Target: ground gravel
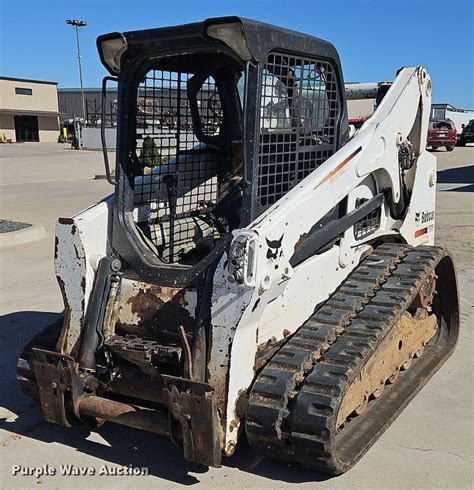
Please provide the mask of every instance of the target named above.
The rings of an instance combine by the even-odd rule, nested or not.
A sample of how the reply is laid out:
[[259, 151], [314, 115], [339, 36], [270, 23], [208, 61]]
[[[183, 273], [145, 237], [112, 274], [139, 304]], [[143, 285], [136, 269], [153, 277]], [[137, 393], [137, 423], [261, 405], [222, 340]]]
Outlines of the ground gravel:
[[8, 220], [4, 219], [0, 219], [0, 233], [6, 233], [20, 230], [32, 226], [31, 224], [27, 223]]

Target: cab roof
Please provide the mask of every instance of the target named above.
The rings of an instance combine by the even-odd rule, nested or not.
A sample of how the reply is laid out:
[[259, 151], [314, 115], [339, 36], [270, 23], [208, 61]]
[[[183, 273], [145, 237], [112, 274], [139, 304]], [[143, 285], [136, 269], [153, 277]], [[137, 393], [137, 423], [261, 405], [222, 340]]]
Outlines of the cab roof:
[[103, 41], [112, 41], [109, 46], [115, 43], [117, 47], [116, 57], [128, 57], [136, 53], [142, 52], [148, 48], [159, 47], [162, 51], [169, 43], [175, 50], [179, 49], [213, 45], [221, 46], [225, 43], [208, 35], [208, 27], [222, 24], [240, 24], [247, 48], [254, 63], [265, 62], [270, 51], [275, 50], [333, 60], [340, 64], [338, 54], [334, 46], [330, 43], [319, 38], [288, 29], [241, 17], [232, 16], [226, 17], [210, 18], [200, 22], [160, 28], [125, 32], [121, 33], [117, 32], [102, 35], [97, 38], [97, 46], [102, 63], [111, 74], [116, 75], [120, 72], [120, 62], [116, 67], [111, 61], [111, 54], [106, 51], [107, 45]]

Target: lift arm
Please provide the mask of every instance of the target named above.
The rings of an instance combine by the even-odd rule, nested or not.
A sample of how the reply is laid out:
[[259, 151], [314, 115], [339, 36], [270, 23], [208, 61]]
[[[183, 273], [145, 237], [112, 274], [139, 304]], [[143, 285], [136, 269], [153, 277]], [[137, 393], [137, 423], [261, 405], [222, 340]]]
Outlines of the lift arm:
[[[431, 99], [431, 80], [424, 67], [402, 68], [374, 114], [348, 143], [253, 222], [247, 229], [233, 231], [233, 241], [230, 248], [229, 279], [249, 288], [257, 287], [264, 291], [281, 281], [285, 275], [291, 274], [291, 259], [296, 250], [317, 222], [332, 209], [370, 174], [376, 177], [378, 189], [389, 189], [392, 202], [397, 204], [401, 197], [399, 153], [400, 146], [409, 139], [416, 159], [425, 149]], [[278, 246], [268, 253], [270, 243]]]

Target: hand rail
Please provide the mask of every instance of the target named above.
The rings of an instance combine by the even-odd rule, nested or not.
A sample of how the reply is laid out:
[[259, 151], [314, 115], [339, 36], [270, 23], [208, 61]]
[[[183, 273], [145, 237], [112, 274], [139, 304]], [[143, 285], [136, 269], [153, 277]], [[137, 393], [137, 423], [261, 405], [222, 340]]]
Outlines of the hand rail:
[[105, 115], [106, 100], [107, 88], [107, 81], [113, 81], [118, 82], [117, 78], [109, 76], [105, 76], [102, 81], [101, 109], [101, 139], [104, 162], [107, 180], [111, 185], [115, 185], [116, 183], [115, 179], [111, 175], [108, 156], [107, 149], [106, 138]]

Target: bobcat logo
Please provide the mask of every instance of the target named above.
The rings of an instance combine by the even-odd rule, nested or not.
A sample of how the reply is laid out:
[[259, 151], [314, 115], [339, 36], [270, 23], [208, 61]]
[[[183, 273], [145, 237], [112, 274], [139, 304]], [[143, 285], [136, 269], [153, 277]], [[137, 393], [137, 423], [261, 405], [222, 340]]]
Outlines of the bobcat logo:
[[266, 256], [268, 260], [269, 259], [274, 258], [272, 259], [277, 259], [279, 250], [281, 247], [282, 241], [284, 236], [283, 234], [279, 240], [270, 240], [266, 239], [267, 244], [269, 248], [268, 248]]
[[428, 211], [426, 212], [415, 212], [415, 222], [418, 223], [426, 223], [426, 222], [434, 220], [435, 215], [435, 211]]

